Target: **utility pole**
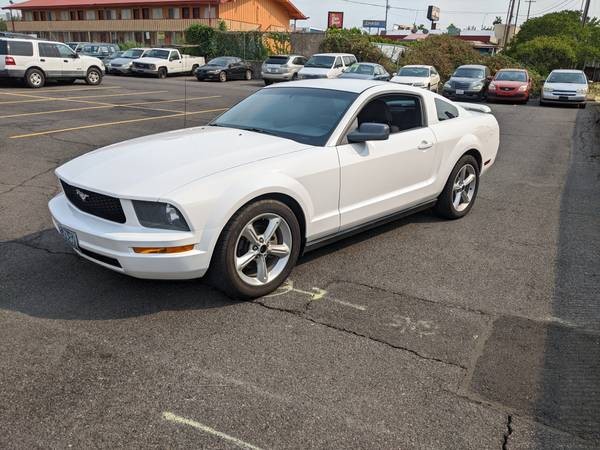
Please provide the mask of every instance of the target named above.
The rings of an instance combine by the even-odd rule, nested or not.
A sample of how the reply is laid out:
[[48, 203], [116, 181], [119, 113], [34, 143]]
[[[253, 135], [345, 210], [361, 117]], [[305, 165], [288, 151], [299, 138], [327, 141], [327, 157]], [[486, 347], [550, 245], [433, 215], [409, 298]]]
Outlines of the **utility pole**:
[[586, 1], [583, 13], [582, 14], [582, 25], [585, 26], [585, 24], [586, 24], [589, 11], [590, 3], [591, 0], [586, 0]]
[[503, 48], [506, 48], [510, 37], [510, 30], [513, 17], [514, 8], [515, 4], [515, 0], [510, 0], [509, 7], [508, 19], [507, 23], [505, 27], [503, 39]]
[[389, 9], [389, 0], [386, 0], [386, 4], [385, 9], [386, 7], [385, 14], [385, 31], [387, 32], [388, 15]]
[[519, 15], [521, 0], [518, 0], [517, 9], [515, 19], [515, 31], [516, 33], [516, 28], [518, 25]]
[[15, 27], [13, 13], [12, 6], [14, 5], [14, 1], [13, 0], [9, 0], [10, 6], [11, 4], [10, 15], [12, 27], [12, 31], [14, 34], [15, 30]]
[[528, 7], [527, 17], [526, 21], [528, 21], [530, 16], [531, 6], [531, 4], [536, 2], [536, 0], [527, 0], [525, 1], [529, 4]]

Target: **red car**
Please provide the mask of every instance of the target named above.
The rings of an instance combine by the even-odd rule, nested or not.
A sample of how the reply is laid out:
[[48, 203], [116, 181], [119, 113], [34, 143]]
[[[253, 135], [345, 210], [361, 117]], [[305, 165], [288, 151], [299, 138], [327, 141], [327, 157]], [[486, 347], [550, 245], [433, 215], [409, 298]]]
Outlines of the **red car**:
[[532, 82], [527, 70], [521, 69], [502, 69], [496, 73], [488, 88], [487, 100], [504, 100], [517, 101], [526, 104], [529, 99], [531, 90]]

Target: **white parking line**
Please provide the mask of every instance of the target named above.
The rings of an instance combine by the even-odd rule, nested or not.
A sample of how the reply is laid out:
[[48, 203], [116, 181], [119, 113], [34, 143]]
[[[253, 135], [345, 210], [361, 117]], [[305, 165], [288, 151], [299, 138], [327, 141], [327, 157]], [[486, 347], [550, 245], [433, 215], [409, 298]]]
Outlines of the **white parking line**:
[[170, 412], [163, 412], [162, 416], [165, 420], [180, 424], [184, 424], [227, 441], [232, 443], [242, 449], [255, 450], [261, 450], [260, 448], [229, 435], [214, 429], [198, 422], [178, 416]]
[[334, 298], [330, 298], [330, 300], [343, 306], [345, 306], [356, 309], [362, 311], [366, 311], [367, 308], [363, 306], [356, 304], [355, 304], [341, 300]]

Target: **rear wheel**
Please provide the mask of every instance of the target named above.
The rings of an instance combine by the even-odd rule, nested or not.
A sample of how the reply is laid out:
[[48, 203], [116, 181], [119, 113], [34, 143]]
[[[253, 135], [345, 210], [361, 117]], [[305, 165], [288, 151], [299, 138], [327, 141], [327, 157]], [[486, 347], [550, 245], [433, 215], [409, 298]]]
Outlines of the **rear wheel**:
[[272, 84], [272, 81], [270, 80], [264, 79], [264, 82], [265, 86], [268, 86]]
[[168, 73], [166, 68], [164, 67], [162, 67], [158, 69], [157, 76], [160, 79], [164, 79], [166, 78]]
[[227, 75], [225, 71], [221, 71], [219, 75], [219, 81], [222, 82], [226, 82], [227, 80]]
[[462, 217], [469, 213], [475, 202], [478, 191], [479, 183], [479, 165], [476, 159], [470, 155], [464, 155], [456, 164], [448, 179], [446, 184], [435, 206], [435, 212], [440, 216], [447, 219], [457, 219]]
[[26, 73], [25, 77], [25, 81], [28, 87], [33, 88], [40, 88], [44, 86], [45, 82], [45, 74], [39, 69], [29, 69]]
[[191, 70], [191, 74], [194, 75], [198, 67], [198, 65], [193, 65]]
[[234, 299], [246, 299], [260, 297], [273, 291], [286, 279], [296, 263], [300, 252], [301, 238], [300, 226], [296, 217], [288, 206], [276, 200], [260, 200], [243, 208], [235, 214], [223, 230], [214, 252], [208, 276], [210, 283]]
[[94, 67], [93, 67], [89, 69], [88, 70], [86, 75], [85, 82], [89, 85], [98, 85], [101, 83], [102, 79], [102, 74], [100, 70]]
[[587, 105], [587, 103], [585, 102], [580, 104], [579, 103], [579, 108], [581, 109], [585, 109]]

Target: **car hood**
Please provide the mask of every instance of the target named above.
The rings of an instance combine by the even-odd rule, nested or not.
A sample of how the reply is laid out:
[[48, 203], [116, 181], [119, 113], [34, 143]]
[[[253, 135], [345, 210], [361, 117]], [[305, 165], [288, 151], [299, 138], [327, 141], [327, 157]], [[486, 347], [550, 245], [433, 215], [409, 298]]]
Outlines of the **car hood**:
[[394, 76], [391, 81], [397, 83], [411, 83], [409, 84], [420, 83], [425, 84], [429, 81], [427, 77], [418, 77], [398, 76]]
[[362, 79], [369, 80], [374, 79], [374, 75], [361, 74], [355, 73], [342, 73], [339, 78], [343, 78]]
[[522, 86], [527, 86], [528, 84], [527, 82], [519, 81], [498, 80], [493, 80], [494, 85], [498, 87], [518, 88]]
[[136, 62], [148, 64], [164, 64], [168, 62], [168, 60], [167, 59], [148, 57], [143, 57], [138, 59], [134, 60]]
[[482, 83], [486, 80], [484, 79], [472, 78], [458, 77], [451, 77], [449, 81], [452, 82], [467, 83], [474, 84], [478, 83]]
[[287, 139], [231, 128], [204, 126], [195, 128], [179, 130], [140, 138], [108, 146], [78, 157], [59, 167], [56, 171], [57, 176], [70, 184], [108, 195], [132, 199], [158, 200], [171, 191], [196, 180], [239, 166], [301, 150], [308, 146]]
[[116, 58], [111, 60], [110, 59], [110, 64], [115, 64], [126, 65], [131, 64], [134, 60], [135, 59], [127, 58]]
[[578, 89], [586, 88], [589, 87], [585, 84], [567, 83], [558, 83], [546, 82], [545, 84], [544, 82], [544, 87], [549, 87], [554, 90], [569, 91], [575, 91]]
[[333, 69], [329, 68], [321, 68], [305, 67], [301, 69], [299, 73], [303, 74], [312, 75], [326, 75]]
[[102, 61], [100, 58], [88, 55], [85, 55], [80, 53], [79, 56], [80, 59], [88, 61], [91, 63], [91, 62], [98, 63], [102, 63]]

